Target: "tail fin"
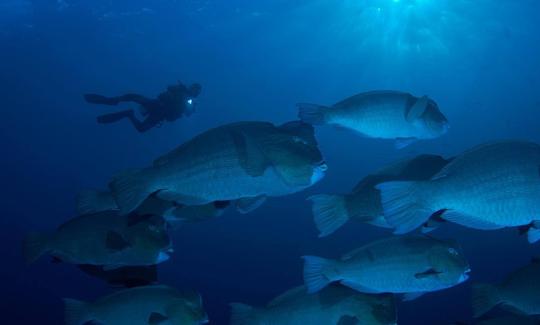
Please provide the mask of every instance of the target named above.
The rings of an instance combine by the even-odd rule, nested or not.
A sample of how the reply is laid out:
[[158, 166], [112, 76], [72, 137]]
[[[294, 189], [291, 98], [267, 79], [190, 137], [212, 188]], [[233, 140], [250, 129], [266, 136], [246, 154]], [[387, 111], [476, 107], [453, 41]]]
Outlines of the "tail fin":
[[148, 184], [146, 177], [144, 177], [142, 170], [127, 170], [115, 176], [109, 185], [111, 189], [116, 202], [120, 210], [120, 214], [125, 215], [133, 211], [146, 199], [155, 191]]
[[384, 213], [385, 218], [390, 225], [395, 228], [394, 233], [399, 234], [403, 234], [411, 231], [417, 228], [427, 221], [433, 213], [430, 208], [425, 206], [425, 202], [421, 197], [421, 182], [405, 182], [397, 181], [395, 182], [387, 182], [376, 185], [376, 188], [381, 192], [381, 196]]
[[118, 209], [118, 207], [111, 192], [107, 191], [102, 191], [92, 190], [84, 190], [80, 192], [77, 198], [77, 210], [80, 215], [89, 214], [105, 211], [114, 210]]
[[65, 325], [82, 325], [87, 322], [93, 320], [89, 317], [88, 308], [88, 304], [84, 302], [72, 299], [67, 299], [63, 299], [65, 307]]
[[497, 288], [495, 286], [487, 284], [479, 284], [473, 286], [473, 291], [472, 302], [474, 314], [475, 318], [476, 317], [482, 316], [497, 305], [501, 303], [502, 301], [499, 296]]
[[324, 237], [333, 233], [349, 220], [349, 216], [345, 204], [345, 200], [344, 196], [336, 195], [323, 195], [315, 195], [307, 198], [313, 202], [312, 209], [315, 224], [320, 233], [318, 237]]
[[35, 233], [31, 233], [24, 239], [23, 244], [23, 252], [26, 260], [28, 264], [34, 262], [47, 252], [49, 250], [48, 246], [48, 242], [51, 237], [48, 235]]
[[319, 257], [313, 256], [303, 256], [304, 262], [304, 281], [307, 288], [308, 293], [315, 293], [321, 290], [332, 282], [338, 279], [331, 279], [325, 274], [327, 269], [332, 266], [334, 262], [330, 260]]
[[326, 111], [330, 108], [328, 107], [314, 104], [304, 103], [298, 103], [297, 106], [299, 110], [298, 116], [303, 122], [314, 125], [321, 125], [326, 123]]
[[253, 313], [255, 309], [251, 306], [239, 303], [231, 303], [231, 318], [230, 325], [248, 325], [253, 324]]

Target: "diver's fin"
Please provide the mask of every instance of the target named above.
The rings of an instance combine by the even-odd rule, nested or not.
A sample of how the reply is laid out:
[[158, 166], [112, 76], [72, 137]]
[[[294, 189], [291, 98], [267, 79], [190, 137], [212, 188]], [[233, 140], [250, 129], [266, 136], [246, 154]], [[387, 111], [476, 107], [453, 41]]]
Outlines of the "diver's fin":
[[84, 97], [85, 101], [89, 103], [95, 104], [108, 105], [114, 106], [118, 104], [119, 102], [118, 98], [116, 97], [106, 97], [101, 95], [95, 94], [85, 94]]
[[64, 311], [65, 323], [67, 325], [81, 325], [86, 323], [92, 320], [92, 318], [88, 311], [89, 307], [87, 303], [73, 299], [63, 298], [64, 303], [64, 307], [65, 313]]
[[420, 186], [423, 182], [405, 181], [395, 181], [382, 183], [375, 186], [381, 193], [381, 199], [385, 217], [389, 224], [395, 228], [394, 233], [399, 234], [403, 234], [412, 231], [427, 221], [433, 213], [429, 208], [424, 206], [424, 202], [421, 196]]
[[23, 242], [23, 251], [27, 264], [34, 262], [49, 251], [48, 244], [51, 236], [43, 234], [35, 233], [31, 233], [26, 236]]
[[303, 103], [298, 103], [297, 106], [299, 111], [298, 116], [303, 122], [314, 125], [321, 125], [326, 123], [326, 112], [330, 109], [329, 107], [315, 104]]
[[327, 268], [333, 266], [331, 265], [335, 262], [330, 260], [319, 257], [313, 256], [303, 256], [304, 262], [304, 281], [307, 288], [308, 293], [314, 293], [319, 291], [330, 284], [332, 282], [336, 279], [329, 279], [325, 274]]
[[158, 325], [163, 323], [170, 319], [169, 318], [161, 314], [156, 312], [152, 312], [149, 317], [148, 322], [149, 325]]
[[421, 96], [415, 103], [407, 112], [406, 117], [406, 121], [411, 122], [421, 117], [421, 116], [425, 111], [427, 109], [428, 103], [429, 100], [427, 96]]
[[131, 244], [124, 239], [121, 234], [118, 233], [114, 231], [110, 231], [107, 233], [106, 242], [106, 247], [111, 250], [116, 251], [120, 251], [125, 249], [131, 246]]
[[404, 293], [402, 296], [402, 301], [411, 301], [417, 299], [425, 294], [427, 292], [412, 292], [408, 293]]
[[398, 149], [402, 149], [418, 141], [418, 139], [416, 138], [411, 137], [409, 138], [396, 138], [395, 141], [395, 148]]
[[80, 192], [77, 197], [77, 212], [81, 215], [90, 214], [105, 211], [113, 210], [117, 210], [118, 207], [111, 192], [109, 191], [101, 191], [88, 189]]
[[422, 279], [430, 277], [435, 277], [442, 273], [432, 268], [431, 268], [428, 270], [420, 273], [416, 273], [415, 276], [415, 278], [420, 279]]
[[140, 170], [128, 170], [114, 176], [109, 185], [111, 189], [116, 202], [119, 207], [121, 215], [125, 215], [133, 211], [156, 190], [152, 189], [148, 181], [148, 177], [146, 177], [144, 171]]
[[487, 284], [478, 284], [473, 286], [472, 305], [473, 305], [474, 317], [476, 318], [483, 315], [493, 308], [503, 302], [499, 296], [497, 288], [495, 286]]
[[255, 310], [254, 308], [248, 305], [239, 303], [231, 303], [231, 324], [240, 325], [249, 325], [253, 324], [253, 314]]
[[262, 195], [256, 197], [242, 198], [235, 201], [235, 205], [237, 210], [241, 213], [244, 214], [251, 212], [259, 207], [264, 203], [266, 199], [266, 195]]
[[322, 194], [318, 195], [313, 195], [307, 199], [313, 202], [312, 211], [314, 217], [314, 221], [319, 232], [319, 237], [324, 237], [330, 235], [346, 223], [349, 219], [349, 215], [345, 205], [345, 197], [340, 195], [329, 195]]
[[264, 154], [260, 147], [255, 144], [251, 139], [241, 132], [232, 131], [231, 134], [234, 144], [239, 156], [240, 164], [247, 174], [251, 176], [256, 177], [263, 175], [265, 171], [270, 164], [267, 158]]

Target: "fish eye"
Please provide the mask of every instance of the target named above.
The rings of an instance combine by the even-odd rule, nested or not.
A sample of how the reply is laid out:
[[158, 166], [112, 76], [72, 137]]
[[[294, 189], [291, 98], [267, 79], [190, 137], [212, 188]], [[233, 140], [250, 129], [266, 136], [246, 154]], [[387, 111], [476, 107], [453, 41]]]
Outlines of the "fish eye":
[[448, 247], [448, 252], [452, 255], [457, 256], [458, 254], [457, 250], [454, 248], [450, 247], [449, 249]]

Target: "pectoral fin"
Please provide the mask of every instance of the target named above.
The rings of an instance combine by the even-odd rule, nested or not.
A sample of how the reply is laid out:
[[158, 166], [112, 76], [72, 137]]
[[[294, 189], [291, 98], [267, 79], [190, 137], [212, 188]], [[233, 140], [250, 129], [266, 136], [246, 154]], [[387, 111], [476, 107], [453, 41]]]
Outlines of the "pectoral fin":
[[240, 199], [235, 202], [236, 207], [239, 212], [243, 214], [249, 213], [250, 212], [256, 209], [262, 205], [266, 199], [266, 196], [262, 195], [261, 196], [245, 198]]
[[418, 141], [416, 138], [397, 138], [395, 141], [395, 148], [398, 149], [402, 149]]
[[237, 151], [241, 167], [251, 176], [255, 177], [263, 175], [266, 169], [270, 164], [260, 147], [255, 144], [249, 137], [240, 132], [232, 132], [231, 135]]
[[106, 242], [106, 247], [111, 250], [118, 251], [120, 251], [127, 248], [131, 246], [131, 244], [124, 239], [121, 234], [118, 233], [114, 231], [110, 231], [107, 233]]
[[148, 322], [149, 325], [158, 325], [163, 323], [168, 320], [169, 320], [169, 318], [159, 313], [154, 312], [153, 311], [149, 317]]
[[408, 111], [406, 115], [406, 121], [411, 122], [421, 117], [421, 116], [425, 111], [427, 107], [428, 103], [429, 100], [427, 96], [421, 96], [415, 103]]
[[402, 296], [402, 300], [405, 301], [411, 301], [417, 299], [425, 294], [425, 292], [412, 292], [410, 293], [406, 293]]
[[422, 279], [430, 277], [434, 277], [442, 273], [432, 268], [429, 269], [429, 270], [419, 273], [415, 274], [415, 278], [420, 279]]

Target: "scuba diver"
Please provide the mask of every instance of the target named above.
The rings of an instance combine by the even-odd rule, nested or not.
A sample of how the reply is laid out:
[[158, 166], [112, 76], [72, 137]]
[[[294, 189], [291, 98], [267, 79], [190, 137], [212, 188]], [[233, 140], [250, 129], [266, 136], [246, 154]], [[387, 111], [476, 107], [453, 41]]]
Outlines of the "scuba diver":
[[137, 94], [127, 94], [116, 97], [107, 97], [96, 94], [85, 94], [84, 97], [87, 103], [115, 106], [122, 102], [134, 102], [140, 105], [141, 109], [141, 114], [145, 117], [141, 122], [135, 115], [135, 111], [131, 109], [109, 114], [102, 115], [97, 118], [98, 123], [107, 124], [116, 122], [125, 118], [129, 119], [135, 128], [142, 133], [147, 131], [154, 127], [160, 127], [164, 121], [172, 122], [183, 116], [190, 116], [195, 111], [195, 98], [201, 93], [201, 85], [197, 83], [187, 87], [180, 82], [178, 84], [169, 86], [166, 91], [162, 93], [155, 99], [150, 99]]

